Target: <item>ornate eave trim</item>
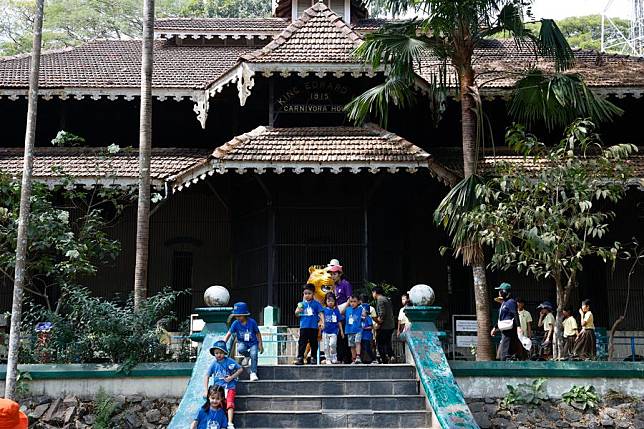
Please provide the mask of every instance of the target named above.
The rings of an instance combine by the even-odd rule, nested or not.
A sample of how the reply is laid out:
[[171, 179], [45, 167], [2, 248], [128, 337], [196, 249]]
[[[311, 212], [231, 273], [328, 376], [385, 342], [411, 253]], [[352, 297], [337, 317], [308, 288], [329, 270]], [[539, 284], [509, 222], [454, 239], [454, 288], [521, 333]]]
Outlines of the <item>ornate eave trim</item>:
[[246, 161], [230, 161], [211, 159], [199, 168], [190, 170], [186, 173], [181, 173], [168, 179], [174, 191], [180, 191], [215, 174], [235, 173], [240, 174], [248, 173], [263, 174], [270, 172], [280, 174], [288, 171], [296, 174], [307, 173], [330, 173], [337, 174], [343, 172], [348, 172], [355, 174], [362, 172], [369, 172], [373, 174], [384, 172], [393, 174], [404, 171], [415, 173], [420, 169], [430, 171], [428, 161], [420, 162], [371, 162], [367, 161], [361, 162], [340, 161], [334, 162], [303, 162], [297, 163], [264, 161], [260, 162]]
[[[87, 188], [91, 188], [99, 186], [106, 187], [137, 187], [139, 182], [137, 177], [77, 177], [67, 175], [63, 176], [37, 176], [33, 178], [33, 181], [47, 185], [50, 189], [60, 185], [72, 183], [75, 186], [79, 186]], [[152, 178], [150, 183], [152, 188], [159, 190], [164, 190], [166, 182], [162, 179]], [[12, 177], [16, 179], [21, 177], [14, 174]]]
[[195, 31], [185, 30], [168, 30], [155, 32], [155, 38], [160, 39], [170, 39], [174, 38], [183, 40], [184, 39], [204, 39], [209, 40], [217, 38], [223, 40], [227, 39], [240, 40], [242, 39], [251, 40], [255, 39], [264, 40], [272, 39], [281, 33], [282, 30], [264, 30], [242, 31], [228, 31], [214, 30], [210, 31], [204, 30]]

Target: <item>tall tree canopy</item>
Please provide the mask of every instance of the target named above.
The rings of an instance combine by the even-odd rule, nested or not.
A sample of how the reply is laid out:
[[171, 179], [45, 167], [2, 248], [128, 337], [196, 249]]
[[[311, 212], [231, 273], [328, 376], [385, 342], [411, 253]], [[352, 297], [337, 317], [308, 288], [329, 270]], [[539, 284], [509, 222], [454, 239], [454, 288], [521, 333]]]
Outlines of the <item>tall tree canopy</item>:
[[[142, 30], [142, 2], [137, 0], [49, 0], [46, 5], [43, 33], [43, 49], [54, 49], [77, 45], [86, 41], [99, 38], [120, 39], [139, 38]], [[271, 15], [271, 2], [266, 0], [158, 0], [156, 3], [157, 17], [265, 17]], [[11, 55], [31, 51], [31, 35], [35, 6], [35, 0], [0, 0], [0, 10], [4, 11], [0, 16], [0, 56]]]

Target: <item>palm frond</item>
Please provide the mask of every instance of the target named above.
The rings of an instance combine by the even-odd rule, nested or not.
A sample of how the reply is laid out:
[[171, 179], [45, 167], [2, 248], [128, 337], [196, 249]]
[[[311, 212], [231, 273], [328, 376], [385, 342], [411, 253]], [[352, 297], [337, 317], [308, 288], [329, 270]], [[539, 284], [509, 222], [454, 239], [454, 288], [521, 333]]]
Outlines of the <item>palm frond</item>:
[[389, 107], [391, 103], [400, 108], [404, 108], [410, 105], [414, 101], [413, 82], [407, 79], [398, 78], [390, 76], [385, 82], [366, 91], [354, 99], [344, 107], [350, 121], [361, 125], [370, 115], [374, 115], [379, 121], [383, 128], [387, 127]]
[[517, 38], [524, 38], [526, 30], [523, 18], [523, 11], [520, 4], [508, 3], [503, 6], [499, 11], [495, 22], [486, 29], [484, 29], [479, 33], [479, 37], [482, 39], [501, 32], [506, 32]]
[[538, 46], [540, 55], [554, 60], [557, 72], [571, 68], [574, 64], [575, 57], [573, 52], [565, 37], [553, 19], [540, 19], [541, 25], [538, 37], [536, 41]]
[[438, 226], [442, 226], [451, 238], [453, 247], [456, 255], [462, 255], [464, 264], [469, 265], [476, 261], [480, 261], [482, 257], [480, 246], [471, 238], [475, 235], [471, 233], [467, 219], [467, 215], [472, 209], [480, 204], [479, 198], [477, 192], [478, 186], [483, 183], [484, 179], [480, 176], [476, 175], [472, 175], [458, 182], [449, 192], [441, 202], [434, 213], [434, 221]]
[[529, 126], [539, 123], [544, 123], [549, 130], [565, 127], [578, 117], [587, 117], [596, 122], [604, 122], [609, 121], [622, 114], [622, 110], [609, 101], [598, 96], [588, 88], [579, 75], [559, 73], [548, 75], [537, 69], [532, 69], [520, 80], [516, 84], [509, 107], [509, 112], [516, 120]]

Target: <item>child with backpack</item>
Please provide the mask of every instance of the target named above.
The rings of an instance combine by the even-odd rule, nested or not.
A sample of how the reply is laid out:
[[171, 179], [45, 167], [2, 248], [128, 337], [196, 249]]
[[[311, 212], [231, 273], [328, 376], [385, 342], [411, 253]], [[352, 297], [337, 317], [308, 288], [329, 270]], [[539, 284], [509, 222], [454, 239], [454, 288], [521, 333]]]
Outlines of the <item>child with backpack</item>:
[[206, 397], [208, 397], [209, 391], [210, 377], [213, 376], [213, 384], [224, 389], [228, 422], [227, 429], [234, 429], [233, 419], [234, 414], [237, 378], [243, 373], [243, 368], [234, 360], [228, 357], [228, 351], [225, 341], [217, 341], [209, 351], [215, 358], [205, 377], [204, 381], [206, 392]]

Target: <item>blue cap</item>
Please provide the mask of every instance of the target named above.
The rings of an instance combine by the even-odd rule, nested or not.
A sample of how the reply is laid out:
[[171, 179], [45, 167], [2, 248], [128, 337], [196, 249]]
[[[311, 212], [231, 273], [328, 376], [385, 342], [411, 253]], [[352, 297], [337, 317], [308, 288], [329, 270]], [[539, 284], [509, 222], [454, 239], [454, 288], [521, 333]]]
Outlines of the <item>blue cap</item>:
[[250, 314], [247, 304], [244, 302], [238, 302], [234, 304], [232, 314], [234, 316], [249, 316]]
[[547, 309], [551, 311], [555, 308], [554, 307], [549, 301], [544, 301], [543, 303], [538, 306], [537, 305], [537, 309]]
[[228, 351], [227, 349], [226, 342], [219, 340], [214, 343], [213, 347], [209, 350], [212, 356], [213, 355], [214, 357], [214, 351], [218, 349], [222, 351], [223, 351], [226, 356], [228, 355]]
[[509, 283], [505, 282], [503, 282], [494, 290], [503, 290], [507, 292], [508, 291], [511, 289], [511, 285]]

